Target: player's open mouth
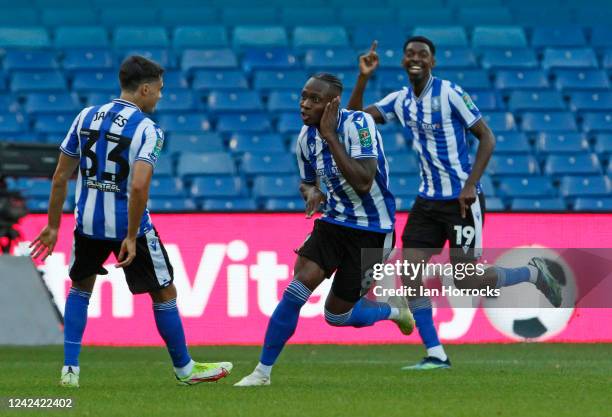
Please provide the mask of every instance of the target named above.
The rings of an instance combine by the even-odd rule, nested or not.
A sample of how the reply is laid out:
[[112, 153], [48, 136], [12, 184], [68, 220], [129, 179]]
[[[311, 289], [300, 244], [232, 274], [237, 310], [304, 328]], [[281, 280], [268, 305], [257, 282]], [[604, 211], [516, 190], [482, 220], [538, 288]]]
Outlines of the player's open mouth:
[[309, 117], [306, 113], [302, 112], [300, 114], [303, 121], [305, 121], [309, 119]]
[[408, 70], [410, 71], [408, 72], [415, 73], [423, 71], [421, 66], [413, 65], [411, 66], [409, 66]]

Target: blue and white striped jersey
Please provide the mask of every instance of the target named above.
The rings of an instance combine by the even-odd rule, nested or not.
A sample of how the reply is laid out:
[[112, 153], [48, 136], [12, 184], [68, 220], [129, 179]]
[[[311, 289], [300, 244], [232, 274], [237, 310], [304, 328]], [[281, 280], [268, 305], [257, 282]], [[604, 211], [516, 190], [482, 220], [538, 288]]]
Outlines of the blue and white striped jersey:
[[[135, 104], [120, 99], [116, 99], [102, 106], [94, 106], [83, 109], [75, 119], [67, 135], [60, 146], [60, 150], [69, 156], [80, 159], [75, 201], [76, 205], [75, 214], [78, 233], [97, 239], [121, 240], [126, 237], [128, 224], [128, 203], [133, 163], [140, 160], [155, 166], [164, 142], [163, 132]], [[153, 228], [147, 208], [143, 215], [138, 234], [142, 236]]]
[[462, 188], [471, 172], [472, 166], [470, 160], [466, 131], [482, 117], [479, 110], [466, 92], [452, 82], [431, 77], [418, 99], [410, 86], [390, 94], [374, 104], [387, 122], [397, 118], [404, 128], [406, 136], [413, 138], [413, 146], [419, 157], [421, 172], [421, 183], [418, 196], [428, 199], [441, 200], [458, 198]]
[[303, 126], [297, 141], [296, 153], [301, 179], [307, 183], [315, 183], [319, 177], [327, 188], [327, 196], [322, 220], [348, 227], [383, 233], [393, 231], [395, 221], [395, 200], [388, 188], [388, 166], [384, 153], [382, 139], [371, 116], [367, 113], [342, 109], [339, 113], [338, 128], [338, 139], [344, 146], [348, 155], [353, 159], [372, 158], [377, 159], [377, 172], [370, 192], [360, 196], [349, 184], [340, 171], [326, 142], [322, 140], [316, 127]]

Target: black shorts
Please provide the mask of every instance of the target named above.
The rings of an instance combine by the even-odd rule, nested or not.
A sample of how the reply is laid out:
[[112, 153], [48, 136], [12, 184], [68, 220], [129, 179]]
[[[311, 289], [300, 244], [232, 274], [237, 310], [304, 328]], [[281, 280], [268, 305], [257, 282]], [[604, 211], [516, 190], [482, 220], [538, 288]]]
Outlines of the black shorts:
[[481, 256], [482, 248], [482, 238], [485, 209], [485, 199], [483, 193], [478, 193], [477, 201], [468, 208], [465, 219], [461, 217], [460, 205], [457, 199], [449, 200], [427, 200], [418, 196], [410, 212], [408, 220], [402, 235], [403, 248], [418, 248], [431, 249], [430, 254], [439, 254], [448, 239], [452, 262], [469, 262], [477, 260]]
[[[152, 229], [144, 235], [136, 239], [136, 256], [130, 265], [124, 268], [127, 283], [130, 290], [133, 294], [146, 293], [167, 287], [173, 283], [173, 269], [165, 249], [155, 229]], [[103, 265], [112, 252], [117, 258], [121, 247], [121, 241], [106, 240], [89, 238], [75, 231], [74, 236], [73, 252], [69, 272], [71, 280], [77, 282], [93, 275], [106, 273]]]
[[[356, 302], [367, 293], [372, 283], [371, 273], [367, 273], [375, 263], [382, 262], [394, 246], [394, 232], [381, 233], [357, 229], [339, 225], [317, 219], [312, 232], [296, 253], [316, 263], [324, 270], [326, 278], [330, 278], [335, 271], [331, 292], [336, 296], [348, 302]], [[371, 249], [364, 252], [362, 258], [362, 249]], [[375, 248], [380, 250], [371, 250]]]

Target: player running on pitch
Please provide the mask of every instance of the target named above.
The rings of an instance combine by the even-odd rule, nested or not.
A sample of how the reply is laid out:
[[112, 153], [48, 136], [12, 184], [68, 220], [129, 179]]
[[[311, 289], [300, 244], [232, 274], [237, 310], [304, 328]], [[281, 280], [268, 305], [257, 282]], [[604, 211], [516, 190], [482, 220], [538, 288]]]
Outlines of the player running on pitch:
[[[413, 147], [419, 158], [422, 179], [418, 196], [412, 208], [402, 236], [403, 246], [407, 250], [403, 258], [412, 263], [427, 262], [433, 254], [439, 253], [448, 239], [451, 250], [451, 262], [476, 262], [482, 249], [482, 235], [485, 207], [484, 196], [480, 189], [479, 182], [495, 146], [495, 138], [470, 97], [462, 88], [452, 82], [434, 77], [431, 73], [435, 65], [435, 47], [432, 41], [423, 36], [413, 36], [404, 43], [402, 65], [408, 75], [410, 85], [388, 95], [376, 103], [364, 109], [378, 123], [384, 123], [397, 119], [412, 139]], [[560, 285], [552, 275], [543, 259], [534, 257], [527, 266], [519, 268], [491, 267], [477, 282], [455, 281], [457, 286], [465, 288], [471, 285], [496, 288], [527, 282], [533, 282], [552, 304], [557, 307], [562, 303]], [[433, 321], [430, 297], [417, 297], [408, 300], [421, 338], [427, 349], [427, 356], [418, 365], [401, 368], [421, 370], [450, 367], [450, 362], [440, 342]], [[363, 110], [363, 94], [368, 81], [378, 66], [375, 41], [369, 52], [360, 57], [358, 79], [347, 107], [353, 110]], [[470, 162], [467, 135], [468, 130], [480, 141], [474, 164]], [[413, 285], [422, 286], [422, 276], [418, 275]]]
[[[331, 290], [325, 303], [325, 319], [332, 326], [366, 327], [382, 320], [393, 320], [404, 334], [410, 334], [415, 326], [405, 299], [399, 296], [386, 303], [374, 302], [363, 297], [369, 288], [370, 282], [363, 272], [371, 264], [382, 261], [384, 249], [391, 249], [393, 245], [395, 212], [394, 198], [388, 189], [388, 169], [380, 135], [371, 116], [359, 111], [339, 110], [342, 82], [331, 74], [318, 74], [309, 79], [302, 91], [300, 105], [304, 125], [299, 135], [296, 150], [301, 179], [300, 191], [306, 203], [307, 218], [311, 217], [320, 204], [324, 202], [324, 215], [316, 221], [312, 232], [299, 250], [294, 270], [294, 278], [285, 291], [269, 322], [259, 363], [253, 372], [234, 385], [239, 387], [269, 385], [271, 370], [284, 346], [296, 329], [300, 310], [315, 289], [335, 272]], [[361, 248], [378, 248], [377, 254], [366, 255], [362, 265]], [[318, 187], [321, 179], [329, 190], [325, 196]]]
[[167, 347], [173, 363], [176, 378], [182, 386], [217, 380], [228, 375], [232, 368], [231, 362], [199, 363], [192, 360], [187, 349], [184, 332], [176, 304], [177, 293], [173, 281], [173, 269], [146, 207], [152, 174], [164, 142], [163, 133], [145, 113], [152, 112], [161, 97], [164, 70], [157, 64], [139, 56], [131, 56], [122, 63], [119, 74], [122, 95], [108, 104], [84, 108], [75, 119], [60, 147], [61, 152], [53, 180], [49, 203], [48, 224], [32, 243], [32, 258], [42, 256], [43, 260], [52, 253], [57, 241], [63, 203], [66, 197], [68, 180], [78, 166], [79, 170], [77, 182], [74, 241], [69, 273], [73, 283], [66, 301], [64, 319], [64, 366], [61, 372], [60, 385], [67, 387], [79, 387], [79, 359], [82, 337], [86, 326], [88, 303], [98, 274], [108, 274], [103, 265], [112, 251], [119, 262], [116, 266], [123, 268], [130, 291], [134, 294], [149, 293], [153, 302], [153, 310], [157, 328]]

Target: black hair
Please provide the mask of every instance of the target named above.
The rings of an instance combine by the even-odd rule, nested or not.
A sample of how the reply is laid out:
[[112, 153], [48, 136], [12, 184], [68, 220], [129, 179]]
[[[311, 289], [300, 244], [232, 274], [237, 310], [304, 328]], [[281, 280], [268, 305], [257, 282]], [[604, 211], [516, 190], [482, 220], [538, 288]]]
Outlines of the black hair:
[[310, 77], [321, 81], [322, 81], [328, 84], [337, 90], [338, 95], [342, 93], [343, 89], [343, 85], [341, 80], [336, 76], [332, 74], [328, 73], [318, 73]]
[[164, 74], [164, 69], [158, 64], [144, 57], [136, 55], [133, 55], [128, 57], [122, 62], [119, 73], [120, 84], [122, 89], [128, 91], [135, 91], [138, 87], [141, 84], [158, 80]]
[[403, 47], [404, 52], [409, 43], [414, 42], [419, 42], [428, 45], [432, 55], [435, 56], [436, 49], [434, 44], [429, 38], [422, 36], [412, 36], [406, 40]]

